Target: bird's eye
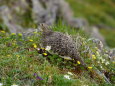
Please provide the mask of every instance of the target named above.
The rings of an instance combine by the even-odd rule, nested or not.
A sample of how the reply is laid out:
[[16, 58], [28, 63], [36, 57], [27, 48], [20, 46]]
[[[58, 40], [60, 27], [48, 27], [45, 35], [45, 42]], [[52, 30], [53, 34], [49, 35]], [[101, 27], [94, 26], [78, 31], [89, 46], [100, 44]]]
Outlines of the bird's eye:
[[40, 26], [44, 26], [44, 24], [42, 23], [40, 23]]
[[42, 25], [43, 26], [44, 26], [43, 22]]
[[41, 26], [43, 26], [43, 23], [38, 24]]

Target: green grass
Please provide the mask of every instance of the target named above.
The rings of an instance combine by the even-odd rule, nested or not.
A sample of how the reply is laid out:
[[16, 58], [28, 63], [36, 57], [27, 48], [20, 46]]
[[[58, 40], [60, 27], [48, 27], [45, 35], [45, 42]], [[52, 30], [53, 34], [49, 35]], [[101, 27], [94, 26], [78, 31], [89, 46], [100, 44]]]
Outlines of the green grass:
[[71, 7], [73, 11], [75, 16], [78, 17], [82, 17], [86, 18], [89, 22], [91, 24], [103, 24], [113, 27], [115, 27], [115, 19], [114, 21], [115, 17], [115, 12], [112, 10], [115, 10], [115, 6], [114, 1], [110, 0], [109, 1], [107, 0], [101, 0], [103, 1], [98, 0], [94, 1], [90, 0], [80, 1], [82, 0], [65, 0], [69, 2], [70, 6]]
[[[77, 17], [82, 17], [88, 20], [89, 24], [91, 25], [95, 25], [100, 24], [109, 26], [113, 28], [114, 29], [115, 27], [115, 11], [114, 13], [115, 8], [115, 4], [113, 0], [95, 0], [97, 1], [89, 0], [66, 0], [70, 5], [70, 6], [72, 9], [74, 13], [74, 16]], [[32, 11], [31, 6], [30, 8], [28, 5], [27, 10], [22, 13], [19, 11], [20, 12], [14, 11], [13, 12], [14, 14], [12, 15], [15, 15], [18, 20], [18, 22], [15, 22], [15, 23], [20, 25], [25, 28], [36, 28], [37, 26], [37, 25], [32, 18]], [[111, 35], [107, 37], [103, 32], [106, 32], [104, 28], [104, 31], [101, 31], [104, 36], [106, 40], [108, 45], [113, 48], [115, 47], [115, 42], [110, 40], [114, 37], [115, 35], [112, 31], [114, 30], [109, 31], [111, 34]], [[15, 3], [14, 0], [4, 0], [1, 4], [0, 2], [0, 6], [2, 5], [6, 5], [10, 7], [12, 7], [12, 3]], [[60, 30], [56, 29], [55, 30], [59, 31], [59, 30], [66, 33], [65, 31], [67, 31], [67, 32], [72, 34], [76, 34], [76, 29], [74, 33], [74, 30], [72, 30], [68, 29], [69, 31], [66, 30], [67, 28], [64, 25], [63, 29]], [[0, 29], [3, 30], [8, 30], [8, 27], [5, 26], [0, 16]], [[22, 10], [23, 10], [20, 6], [18, 7]], [[111, 37], [112, 35], [113, 37]]]
[[[73, 72], [74, 70], [74, 66], [69, 65], [72, 64], [74, 64], [68, 61], [59, 60], [62, 59], [57, 55], [50, 56], [50, 61], [46, 59], [48, 58], [41, 55], [40, 55], [34, 47], [33, 45], [36, 44], [39, 48], [40, 44], [39, 46], [40, 40], [39, 42], [40, 37], [40, 33], [34, 33], [34, 35], [28, 37], [24, 37], [20, 34], [9, 34], [2, 32], [0, 32], [0, 83], [2, 83], [6, 86], [10, 86], [13, 84], [17, 84], [21, 86], [29, 85], [32, 86], [44, 86], [42, 85], [51, 86], [80, 86], [87, 85], [91, 86], [104, 85], [111, 86], [106, 83], [102, 80], [104, 79], [98, 79], [98, 77], [92, 78], [90, 78], [89, 71], [84, 71], [81, 67], [82, 74], [77, 74], [77, 72]], [[81, 38], [78, 38], [79, 42], [82, 43], [82, 44], [79, 49], [80, 56], [82, 56], [85, 60], [85, 61], [88, 65], [94, 67], [90, 70], [95, 70], [95, 68], [97, 68], [101, 71], [100, 65], [107, 71], [111, 73], [112, 72], [114, 72], [114, 64], [106, 58], [106, 61], [109, 61], [110, 64], [106, 66], [105, 67], [105, 63], [101, 63], [101, 61], [100, 57], [103, 58], [107, 57], [98, 52], [97, 54], [98, 49], [97, 49], [95, 44], [90, 41], [86, 38], [77, 34]], [[70, 30], [62, 29], [66, 26], [58, 25], [54, 27], [53, 30], [58, 31], [60, 27], [61, 28], [60, 31], [63, 32], [69, 32], [69, 34], [73, 34], [75, 33], [74, 29], [68, 28]], [[89, 55], [89, 51], [86, 46], [86, 45], [89, 46], [90, 49], [96, 57], [98, 59], [94, 60], [90, 58], [91, 55]], [[67, 71], [68, 72], [72, 72], [73, 74], [74, 75], [69, 75], [71, 79], [71, 80], [64, 78], [64, 75], [68, 75]], [[111, 82], [114, 83], [114, 78], [111, 77]], [[44, 80], [41, 80], [37, 78], [38, 76], [42, 78]], [[100, 61], [100, 64], [97, 63], [97, 61]], [[59, 65], [63, 63], [65, 64], [61, 65]]]
[[[100, 24], [108, 26], [113, 27], [113, 29], [115, 28], [115, 14], [114, 9], [115, 11], [115, 5], [114, 1], [110, 0], [109, 1], [107, 0], [95, 0], [97, 1], [89, 0], [66, 0], [70, 5], [70, 6], [72, 9], [74, 13], [74, 16], [77, 17], [82, 17], [88, 20], [89, 24], [91, 25], [95, 25]], [[108, 46], [114, 48], [115, 46], [115, 42], [113, 38], [114, 36], [115, 38], [115, 33], [113, 31], [115, 30], [110, 30], [109, 31], [110, 34], [105, 35], [107, 34], [105, 34], [108, 30], [107, 30], [103, 28], [103, 32], [101, 29], [102, 36], [103, 34], [107, 42], [107, 44]]]
[[[33, 45], [36, 44], [39, 48], [40, 40], [39, 42], [40, 37], [38, 32], [32, 36], [26, 37], [24, 37], [18, 34], [16, 35], [5, 33], [0, 31], [0, 83], [2, 83], [6, 86], [11, 86], [12, 84], [16, 84], [20, 86], [24, 86], [28, 85], [33, 86], [44, 86], [42, 85], [49, 86], [82, 86], [86, 85], [91, 86], [112, 86], [104, 81], [103, 78], [97, 77], [93, 73], [94, 77], [92, 78], [91, 79], [89, 72], [93, 70], [94, 71], [97, 69], [101, 71], [105, 71], [111, 74], [111, 73], [115, 73], [115, 66], [114, 62], [109, 60], [107, 53], [106, 55], [107, 50], [105, 47], [102, 54], [99, 50], [97, 45], [91, 41], [93, 40], [87, 41], [90, 39], [85, 34], [83, 31], [78, 31], [75, 29], [68, 26], [62, 25], [61, 26], [61, 21], [60, 23], [53, 26], [53, 30], [55, 31], [59, 31], [64, 33], [71, 34], [77, 41], [79, 45], [79, 49], [78, 49], [80, 56], [84, 58], [85, 62], [87, 63], [89, 67], [92, 67], [92, 69], [88, 71], [83, 71], [85, 70], [81, 68], [82, 74], [77, 74], [78, 70], [77, 69], [75, 73], [74, 66], [71, 66], [71, 61], [65, 60], [64, 61], [57, 55], [49, 56], [51, 62], [45, 57], [39, 54], [37, 50], [35, 49]], [[115, 15], [113, 11], [114, 9], [115, 11], [115, 5], [110, 1], [112, 0], [107, 0], [103, 3], [104, 0], [100, 1], [101, 0], [96, 0], [95, 2], [91, 0], [84, 0], [86, 1], [78, 0], [67, 0], [70, 4], [73, 10], [76, 17], [83, 17], [87, 19], [90, 23], [91, 25], [96, 24], [105, 24], [109, 26], [115, 27], [114, 21]], [[23, 14], [17, 15], [19, 16], [21, 20], [19, 24], [26, 28], [31, 27], [35, 28], [36, 26], [33, 21], [31, 17], [31, 10], [29, 10]], [[115, 43], [113, 39], [114, 35], [114, 31], [112, 32], [108, 30], [106, 31], [101, 31], [101, 32], [106, 38], [107, 42], [109, 46], [114, 47]], [[13, 0], [1, 2], [0, 5], [4, 4], [10, 6], [13, 5], [9, 3], [14, 2]], [[7, 31], [8, 30], [6, 26], [2, 23], [0, 23], [0, 29]], [[71, 79], [71, 80], [64, 78], [64, 75], [68, 75], [67, 71], [68, 72], [72, 72], [73, 74], [74, 75], [69, 75]], [[115, 84], [115, 80], [114, 76], [110, 76], [110, 79], [113, 86]], [[96, 59], [96, 60], [92, 59], [92, 55], [95, 55]], [[38, 76], [42, 78], [43, 80], [38, 79]], [[108, 66], [106, 63], [109, 62]], [[103, 62], [104, 58], [106, 60]], [[1, 18], [0, 22], [2, 22]], [[98, 4], [101, 3], [100, 5]], [[73, 36], [76, 35], [78, 36]]]
[[114, 39], [115, 35], [115, 30], [111, 30], [107, 29], [105, 30], [101, 29], [100, 31], [103, 35], [105, 38], [106, 42], [109, 47], [114, 48], [115, 46], [115, 37]]

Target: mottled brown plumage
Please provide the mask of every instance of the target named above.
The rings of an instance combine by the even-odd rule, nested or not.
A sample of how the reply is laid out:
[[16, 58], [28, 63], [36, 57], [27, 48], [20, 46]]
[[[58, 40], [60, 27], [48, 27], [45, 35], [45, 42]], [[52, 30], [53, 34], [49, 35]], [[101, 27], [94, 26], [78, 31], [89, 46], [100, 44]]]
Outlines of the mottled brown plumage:
[[62, 56], [66, 56], [76, 60], [76, 61], [80, 61], [84, 66], [85, 64], [82, 59], [82, 58], [79, 57], [77, 53], [78, 52], [76, 48], [76, 44], [75, 43], [69, 35], [66, 35], [60, 32], [55, 32], [50, 29], [49, 26], [48, 26], [45, 24], [40, 24], [40, 26], [42, 30], [42, 43], [44, 47], [49, 46], [51, 46], [51, 50], [55, 53], [57, 53]]

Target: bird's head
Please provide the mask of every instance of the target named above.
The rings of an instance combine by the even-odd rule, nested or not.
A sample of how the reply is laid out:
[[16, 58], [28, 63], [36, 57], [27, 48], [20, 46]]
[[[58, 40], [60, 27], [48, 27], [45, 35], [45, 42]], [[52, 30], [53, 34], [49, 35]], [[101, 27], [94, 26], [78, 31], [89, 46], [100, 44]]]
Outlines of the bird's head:
[[48, 25], [44, 23], [40, 23], [39, 27], [40, 25], [40, 31], [43, 32], [48, 32], [52, 31]]

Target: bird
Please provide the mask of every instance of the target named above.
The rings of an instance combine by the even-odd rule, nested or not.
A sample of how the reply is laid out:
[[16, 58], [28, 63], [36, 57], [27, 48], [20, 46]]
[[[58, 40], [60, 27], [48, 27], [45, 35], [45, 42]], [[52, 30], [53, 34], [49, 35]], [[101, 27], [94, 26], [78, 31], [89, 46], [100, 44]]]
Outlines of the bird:
[[86, 65], [82, 58], [78, 55], [78, 51], [76, 47], [76, 42], [74, 41], [73, 40], [71, 36], [69, 35], [67, 35], [61, 32], [57, 32], [52, 30], [51, 27], [44, 23], [41, 23], [40, 25], [41, 33], [42, 37], [41, 35], [41, 42], [43, 46], [43, 47], [50, 46], [51, 46], [51, 51], [53, 51], [53, 52], [58, 54], [59, 55], [66, 57], [71, 57], [69, 58], [76, 60], [74, 61], [79, 61], [82, 65]]

